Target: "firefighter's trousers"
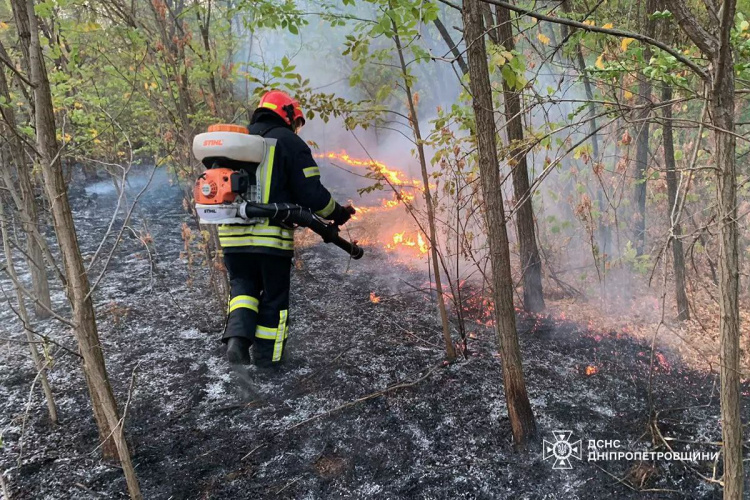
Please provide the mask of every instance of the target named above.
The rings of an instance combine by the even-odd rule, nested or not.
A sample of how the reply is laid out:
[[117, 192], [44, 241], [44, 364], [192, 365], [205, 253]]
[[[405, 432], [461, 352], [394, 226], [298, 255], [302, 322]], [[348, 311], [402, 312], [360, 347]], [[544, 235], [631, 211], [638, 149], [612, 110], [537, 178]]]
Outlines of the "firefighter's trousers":
[[291, 264], [291, 258], [257, 253], [226, 253], [224, 259], [230, 281], [229, 315], [223, 340], [226, 342], [230, 337], [244, 337], [252, 343], [255, 363], [261, 365], [270, 365], [281, 360], [288, 332], [288, 317]]

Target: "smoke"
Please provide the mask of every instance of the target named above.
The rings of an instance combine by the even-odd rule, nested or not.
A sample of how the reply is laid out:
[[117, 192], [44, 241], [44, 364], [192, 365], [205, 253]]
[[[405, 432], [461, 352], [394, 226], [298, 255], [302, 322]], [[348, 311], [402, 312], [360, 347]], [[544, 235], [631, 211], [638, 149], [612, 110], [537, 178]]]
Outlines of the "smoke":
[[[633, 217], [625, 202], [615, 206], [614, 197], [628, 198], [616, 184], [615, 165], [620, 154], [616, 140], [603, 141], [612, 127], [599, 132], [600, 158], [591, 157], [585, 88], [571, 62], [560, 55], [549, 61], [530, 49], [529, 43], [521, 40], [518, 50], [524, 54], [530, 86], [525, 91], [524, 114], [526, 138], [539, 138], [527, 154], [530, 177], [534, 187], [533, 200], [544, 269], [555, 273], [556, 280], [594, 295], [611, 295], [616, 299], [634, 295], [630, 267], [616, 275], [607, 266], [621, 255], [628, 238], [627, 227], [621, 232], [622, 223]], [[408, 113], [393, 42], [386, 38], [372, 40], [370, 49], [391, 48], [394, 58], [369, 65], [360, 84], [352, 87], [349, 82], [356, 65], [349, 56], [342, 55], [355, 21], [349, 20], [345, 26], [335, 26], [314, 13], [322, 8], [312, 2], [299, 4], [309, 24], [301, 28], [298, 35], [278, 30], [264, 30], [246, 34], [245, 50], [237, 53], [237, 62], [264, 82], [270, 79], [267, 69], [287, 60], [315, 92], [324, 92], [356, 102], [366, 101], [360, 108], [382, 105], [397, 113], [384, 113], [372, 128], [348, 130], [343, 117], [323, 121], [319, 116], [309, 121], [300, 133], [317, 154], [346, 153], [357, 159], [375, 159], [404, 174], [405, 179], [422, 179], [411, 130], [404, 118]], [[412, 241], [396, 254], [403, 260], [425, 260], [417, 239], [420, 229], [403, 206], [384, 210], [383, 204], [395, 199], [390, 187], [362, 193], [375, 183], [366, 169], [325, 157], [319, 158], [323, 180], [339, 202], [351, 201], [355, 206], [365, 208], [351, 226], [351, 236], [390, 251], [404, 241]], [[439, 244], [456, 275], [450, 278], [457, 282], [468, 276], [478, 279], [477, 269], [485, 264], [486, 245], [479, 207], [467, 205], [462, 212], [455, 211], [456, 189], [467, 195], [477, 192], [477, 184], [459, 186], [446, 174], [431, 186], [439, 201]], [[419, 99], [418, 112], [423, 137], [430, 139], [439, 108], [470, 107], [465, 85], [449, 62], [441, 60], [450, 51], [433, 26], [421, 26], [417, 42], [437, 58], [433, 62], [409, 64], [415, 78], [414, 90]], [[508, 214], [516, 203], [508, 163], [499, 166], [505, 178], [503, 194]], [[344, 11], [350, 16], [362, 19], [374, 19], [373, 5], [359, 4]], [[502, 111], [502, 93], [497, 91], [496, 116], [502, 142], [508, 144]], [[463, 156], [473, 152], [470, 144], [463, 142], [469, 132], [452, 129]], [[441, 16], [446, 26], [461, 25], [455, 13], [444, 11]], [[516, 231], [512, 217], [507, 229], [517, 260]], [[418, 196], [413, 206], [425, 228], [424, 206]], [[380, 99], [375, 85], [391, 85], [391, 94]], [[434, 158], [436, 149], [426, 146], [428, 162]], [[465, 156], [465, 169], [474, 168], [471, 156]], [[495, 87], [500, 89], [500, 71], [493, 75]], [[461, 39], [461, 33], [449, 28], [456, 41]], [[439, 163], [429, 166], [431, 173], [440, 171]], [[607, 168], [599, 178], [594, 173], [595, 168]]]
[[[393, 86], [390, 95], [382, 99], [377, 98], [377, 89], [370, 86], [367, 75], [362, 85], [352, 87], [349, 81], [356, 64], [350, 57], [342, 55], [352, 25], [333, 27], [319, 16], [307, 16], [309, 24], [301, 29], [298, 35], [278, 30], [264, 30], [247, 35], [245, 46], [252, 48], [237, 54], [238, 62], [246, 68], [268, 68], [285, 62], [304, 79], [308, 79], [311, 91], [330, 94], [361, 104], [357, 106], [361, 112], [383, 104], [397, 113], [383, 113], [372, 127], [349, 130], [342, 117], [332, 118], [326, 122], [318, 116], [307, 123], [299, 135], [311, 145], [314, 154], [343, 153], [363, 161], [376, 160], [401, 173], [404, 180], [421, 179], [419, 164], [413, 153], [415, 147], [411, 129], [404, 118], [407, 114], [405, 97], [400, 89], [400, 71], [389, 67], [388, 74], [394, 78], [385, 84]], [[414, 249], [419, 257], [419, 229], [402, 205], [385, 209], [383, 204], [395, 202], [397, 195], [386, 182], [377, 183], [370, 169], [349, 164], [339, 158], [329, 159], [324, 156], [317, 161], [321, 165], [322, 181], [340, 202], [350, 201], [362, 211], [352, 226], [357, 238], [374, 243], [379, 241], [384, 246], [397, 244], [394, 239], [401, 239], [409, 252]], [[414, 64], [410, 65], [420, 83], [415, 90], [420, 98], [419, 110], [423, 136], [429, 133], [429, 120], [436, 116], [438, 106], [456, 101], [460, 85], [445, 83], [457, 80], [448, 65]], [[347, 12], [363, 20], [375, 16], [370, 6], [360, 5]], [[372, 42], [371, 49], [392, 48], [392, 41], [387, 38]], [[320, 11], [320, 7], [311, 3], [301, 5], [300, 9], [308, 12]], [[374, 64], [369, 70], [382, 83], [384, 74]], [[417, 194], [413, 188], [401, 188], [405, 196]], [[258, 76], [262, 81], [266, 77], [261, 69]], [[415, 200], [415, 209], [419, 210], [420, 202]], [[380, 189], [368, 190], [378, 183]]]

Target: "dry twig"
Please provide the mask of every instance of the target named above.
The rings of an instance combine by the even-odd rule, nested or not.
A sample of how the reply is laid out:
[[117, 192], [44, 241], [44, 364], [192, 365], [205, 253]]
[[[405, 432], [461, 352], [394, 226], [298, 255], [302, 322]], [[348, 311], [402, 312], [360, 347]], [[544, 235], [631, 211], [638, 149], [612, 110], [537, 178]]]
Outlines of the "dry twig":
[[[438, 368], [444, 366], [443, 361], [427, 369], [423, 375], [412, 381], [399, 382], [382, 390], [371, 393], [357, 399], [348, 402], [326, 411], [315, 415], [283, 429], [273, 434], [270, 438], [274, 438], [285, 433], [293, 430], [306, 424], [363, 402], [383, 396], [398, 389], [412, 387], [424, 380]], [[245, 460], [257, 450], [268, 445], [268, 442], [258, 445], [240, 459]]]

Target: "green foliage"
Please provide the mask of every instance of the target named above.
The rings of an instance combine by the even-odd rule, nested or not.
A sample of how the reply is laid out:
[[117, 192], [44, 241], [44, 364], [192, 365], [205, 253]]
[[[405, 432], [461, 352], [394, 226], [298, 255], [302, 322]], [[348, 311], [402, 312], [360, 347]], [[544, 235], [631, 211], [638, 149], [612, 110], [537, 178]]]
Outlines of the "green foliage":
[[294, 0], [275, 1], [271, 0], [239, 0], [229, 12], [229, 16], [239, 15], [244, 26], [251, 31], [256, 31], [262, 29], [278, 29], [287, 30], [296, 36], [299, 32], [299, 28], [308, 24], [308, 22]]
[[662, 11], [656, 11], [649, 15], [649, 19], [654, 20], [665, 20], [672, 19], [673, 17], [672, 13], [668, 10], [666, 9]]
[[731, 39], [736, 52], [735, 59], [735, 69], [739, 78], [746, 80], [750, 79], [750, 23], [745, 12], [737, 11], [735, 26], [731, 34]]
[[[200, 1], [135, 0], [135, 20], [119, 17], [104, 0], [36, 0], [36, 12], [46, 28], [42, 40], [65, 159], [71, 163], [107, 169], [134, 160], [170, 163], [180, 175], [191, 176], [190, 142], [194, 134], [217, 120], [245, 121], [263, 91], [278, 87], [297, 95], [309, 119], [341, 119], [347, 129], [408, 126], [408, 110], [403, 81], [414, 89], [418, 115], [431, 118], [423, 139], [432, 153], [433, 177], [445, 196], [461, 196], [466, 183], [477, 179], [475, 124], [466, 77], [448, 82], [437, 81], [450, 54], [432, 23], [439, 15], [448, 27], [461, 25], [460, 15], [435, 0], [362, 0], [312, 4], [286, 0], [242, 0], [211, 3]], [[555, 162], [553, 187], [546, 186], [534, 194], [556, 207], [572, 208], [586, 195], [593, 198], [586, 216], [627, 230], [633, 210], [631, 192], [636, 185], [647, 183], [649, 210], [664, 202], [663, 180], [653, 167], [646, 179], [632, 179], [633, 140], [620, 139], [639, 124], [638, 77], [643, 76], [654, 84], [649, 99], [656, 103], [663, 83], [675, 88], [676, 142], [675, 160], [683, 162], [692, 156], [703, 85], [678, 59], [668, 53], [635, 40], [576, 29], [552, 58], [553, 44], [564, 40], [562, 27], [517, 16], [513, 23], [517, 46], [513, 52], [489, 42], [487, 62], [498, 112], [502, 103], [502, 84], [522, 93], [525, 126], [523, 143], [502, 145], [502, 133], [496, 138], [501, 154], [511, 147], [526, 147], [534, 175]], [[657, 34], [698, 65], [707, 65], [701, 53], [684, 37], [671, 37], [679, 29], [670, 11], [640, 12], [632, 4], [605, 2], [586, 18], [590, 7], [576, 0], [569, 14], [555, 8], [554, 15], [637, 32], [646, 16], [657, 25]], [[739, 89], [750, 81], [750, 0], [741, 0], [731, 37]], [[349, 98], [316, 89], [302, 69], [310, 56], [323, 65], [335, 65], [351, 86]], [[35, 131], [30, 115], [31, 105], [14, 80], [10, 98], [0, 97], [0, 110], [14, 110], [19, 120], [17, 132], [33, 142]], [[580, 82], [585, 74], [592, 86], [598, 125], [620, 118], [600, 132], [599, 158], [595, 158], [590, 139], [577, 144], [587, 131], [587, 119], [592, 110]], [[247, 57], [249, 42], [267, 35], [284, 40], [262, 57]], [[697, 172], [694, 183], [706, 189], [689, 191], [685, 202], [703, 206], [715, 186]], [[15, 29], [0, 21], [0, 35], [15, 64], [21, 59]], [[662, 127], [654, 121], [650, 132], [652, 165], [661, 162]], [[573, 228], [561, 214], [541, 219], [551, 234], [561, 234]], [[711, 130], [705, 130], [698, 165], [712, 167]], [[622, 251], [623, 259], [640, 272], [648, 263], [648, 257], [635, 257], [631, 244]], [[442, 85], [464, 89], [450, 102], [437, 98]], [[750, 122], [750, 110], [745, 101], [737, 103], [737, 122]], [[408, 68], [403, 76], [395, 44], [398, 37]], [[610, 206], [596, 204], [595, 195], [601, 190], [610, 197]], [[739, 140], [738, 156], [744, 157], [747, 146]], [[578, 67], [578, 49], [585, 62], [581, 72]], [[375, 178], [370, 190], [384, 188]], [[750, 185], [746, 182], [739, 191], [746, 196]], [[556, 111], [540, 118], [539, 109]], [[657, 105], [650, 116], [658, 117], [661, 111]], [[574, 90], [560, 99], [563, 89]]]
[[652, 260], [650, 254], [637, 255], [637, 252], [631, 241], [628, 241], [622, 253], [621, 262], [626, 265], [636, 272], [643, 275], [647, 275], [652, 268]]
[[489, 70], [491, 75], [495, 74], [496, 69], [500, 69], [501, 77], [512, 90], [522, 90], [528, 83], [526, 76], [526, 60], [524, 55], [517, 50], [507, 51], [502, 45], [488, 44]]

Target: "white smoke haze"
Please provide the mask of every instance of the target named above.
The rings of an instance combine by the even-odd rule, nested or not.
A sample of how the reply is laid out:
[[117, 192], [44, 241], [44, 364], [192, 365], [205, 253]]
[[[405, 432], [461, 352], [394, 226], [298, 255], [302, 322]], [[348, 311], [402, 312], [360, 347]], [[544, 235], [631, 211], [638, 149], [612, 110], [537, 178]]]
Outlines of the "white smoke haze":
[[[588, 109], [580, 109], [587, 98], [578, 72], [570, 69], [572, 63], [558, 55], [554, 62], [543, 60], [521, 40], [517, 49], [527, 57], [527, 79], [534, 85], [525, 91], [527, 97], [537, 95], [537, 102], [525, 99], [524, 119], [526, 130], [535, 130], [540, 136], [554, 129], [561, 129], [547, 140], [548, 148], [536, 146], [527, 155], [538, 233], [548, 288], [558, 288], [560, 283], [549, 279], [550, 266], [560, 280], [599, 301], [610, 311], [613, 305], [628, 307], [634, 295], [631, 272], [627, 266], [606, 264], [620, 257], [632, 233], [627, 229], [633, 214], [625, 202], [620, 208], [618, 223], [627, 225], [617, 232], [610, 207], [597, 216], [606, 220], [610, 236], [604, 239], [597, 220], [586, 222], [576, 210], [582, 200], [590, 199], [595, 212], [601, 186], [592, 172], [594, 163], [600, 162], [610, 171], [602, 175], [612, 177], [618, 154], [623, 155], [612, 138], [613, 125], [599, 131], [600, 158], [582, 159], [568, 149], [582, 140], [584, 150], [589, 143]], [[351, 86], [349, 81], [355, 62], [342, 54], [351, 26], [333, 27], [318, 15], [307, 15], [308, 24], [296, 35], [278, 29], [246, 33], [246, 49], [237, 53], [237, 63], [251, 62], [253, 74], [266, 81], [269, 75], [258, 75], [258, 67], [272, 67], [286, 58], [313, 90], [328, 93], [356, 102], [365, 101], [387, 105], [402, 115], [408, 115], [396, 52], [390, 39], [371, 40], [372, 48], [392, 47], [394, 77], [391, 96], [386, 103], [372, 101], [377, 89], [367, 88], [367, 69], [363, 85]], [[373, 159], [403, 173], [403, 179], [422, 179], [410, 128], [405, 119], [394, 114], [384, 114], [381, 121], [367, 129], [348, 130], [342, 117], [325, 122], [318, 117], [308, 121], [300, 134], [320, 157], [322, 179], [340, 202], [350, 201], [357, 207], [374, 208], [396, 198], [389, 186], [361, 195], [357, 192], [376, 182], [363, 177], [369, 169], [348, 164], [340, 159], [324, 158], [329, 153], [344, 154], [359, 160]], [[422, 136], [427, 137], [434, 131], [431, 121], [438, 117], [438, 107], [469, 106], [464, 83], [449, 62], [439, 60], [429, 64], [410, 64], [410, 69], [417, 76], [413, 91], [419, 96], [418, 110]], [[351, 237], [382, 248], [399, 248], [396, 238], [411, 239], [414, 244], [395, 254], [400, 260], [426, 266], [426, 254], [416, 251], [419, 229], [403, 206], [386, 210], [362, 211], [349, 229]], [[479, 269], [486, 269], [483, 223], [477, 212], [462, 230], [471, 233], [473, 256], [456, 255], [456, 214], [443, 189], [449, 177], [443, 177], [432, 186], [446, 211], [440, 211], [439, 243], [456, 283], [467, 277], [480, 281]], [[447, 46], [432, 25], [422, 25], [418, 41], [438, 59], [450, 55]], [[500, 75], [497, 71], [493, 77], [496, 88], [496, 119], [502, 146], [508, 143], [505, 132]], [[503, 193], [507, 215], [512, 212], [515, 202], [509, 166], [505, 161], [499, 166], [505, 178]], [[521, 282], [515, 225], [512, 217], [507, 228], [514, 260], [514, 279]], [[359, 18], [374, 18], [371, 4], [344, 11]], [[456, 41], [462, 37], [452, 26], [462, 24], [445, 12], [443, 20]], [[413, 204], [426, 228], [423, 200], [418, 195]], [[436, 151], [428, 146], [426, 152], [431, 173], [440, 168], [431, 164]], [[300, 7], [303, 12], [321, 12], [321, 8], [311, 3]], [[453, 130], [458, 138], [465, 138], [468, 132]], [[536, 186], [533, 182], [544, 174], [544, 180]], [[470, 155], [465, 168], [474, 167]], [[465, 154], [473, 152], [463, 143]]]

